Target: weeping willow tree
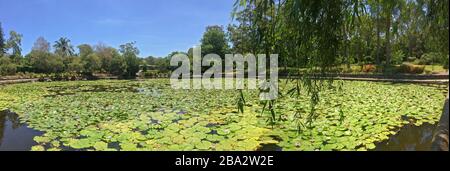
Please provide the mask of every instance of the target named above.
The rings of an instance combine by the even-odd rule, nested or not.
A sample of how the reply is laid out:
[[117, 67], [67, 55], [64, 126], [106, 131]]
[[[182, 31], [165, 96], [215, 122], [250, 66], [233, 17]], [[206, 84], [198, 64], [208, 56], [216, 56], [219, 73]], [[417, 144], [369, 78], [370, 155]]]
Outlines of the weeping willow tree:
[[[290, 96], [299, 98], [301, 90], [303, 87], [310, 96], [311, 111], [307, 114], [305, 123], [298, 119], [298, 125], [299, 129], [310, 126], [316, 117], [315, 107], [319, 101], [319, 92], [324, 89], [332, 85], [333, 79], [320, 79], [326, 74], [335, 72], [334, 68], [340, 64], [337, 59], [339, 51], [348, 37], [346, 35], [349, 29], [353, 25], [360, 13], [364, 12], [364, 6], [361, 0], [252, 0], [237, 0], [234, 6], [233, 15], [238, 18], [241, 25], [245, 24], [246, 28], [250, 34], [257, 43], [253, 43], [256, 47], [248, 48], [249, 52], [269, 55], [272, 54], [279, 54], [281, 63], [285, 65], [285, 69], [288, 64], [294, 64], [296, 69], [293, 72], [291, 69], [288, 75], [297, 75], [297, 77], [291, 77], [286, 80], [295, 84], [294, 88], [290, 89], [284, 94], [280, 93], [281, 97], [289, 95]], [[274, 108], [276, 100], [264, 101], [264, 110], [269, 110], [272, 116], [269, 122], [274, 123], [278, 117]], [[303, 118], [301, 113], [297, 111], [296, 118]], [[243, 96], [241, 95], [238, 105], [242, 106]]]
[[430, 43], [436, 51], [448, 56], [449, 52], [449, 45], [450, 47], [449, 40], [449, 0], [427, 0], [425, 4], [427, 5], [427, 18], [428, 24], [425, 26], [430, 30], [431, 34], [430, 38], [432, 42]]

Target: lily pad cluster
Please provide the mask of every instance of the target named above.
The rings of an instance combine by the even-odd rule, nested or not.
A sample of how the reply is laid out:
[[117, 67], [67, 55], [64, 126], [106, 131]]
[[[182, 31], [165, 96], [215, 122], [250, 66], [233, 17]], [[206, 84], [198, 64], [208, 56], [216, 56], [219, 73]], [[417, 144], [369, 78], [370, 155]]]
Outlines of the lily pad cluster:
[[[274, 108], [278, 120], [273, 124], [267, 123], [272, 113], [262, 110], [264, 105], [258, 99], [258, 91], [245, 89], [244, 94], [246, 101], [244, 113], [238, 112], [236, 105], [239, 94], [237, 90], [174, 90], [167, 79], [156, 80], [133, 81], [111, 80], [37, 83], [18, 84], [0, 87], [0, 110], [9, 109], [19, 114], [22, 122], [26, 122], [31, 127], [46, 133], [33, 139], [39, 144], [30, 150], [46, 150], [57, 151], [61, 150], [134, 151], [144, 151], [213, 150], [258, 150], [267, 145], [275, 145], [284, 150], [370, 150], [375, 148], [377, 142], [383, 141], [396, 134], [399, 128], [407, 124], [414, 124], [418, 126], [424, 123], [435, 124], [438, 120], [446, 90], [418, 85], [343, 81], [335, 84], [342, 84], [342, 90], [326, 89], [320, 92], [320, 101], [315, 110], [318, 114], [311, 126], [306, 124], [306, 116], [311, 109], [307, 92], [300, 92], [301, 96], [297, 98], [286, 96], [278, 99]], [[280, 85], [282, 94], [294, 86], [288, 83]]]

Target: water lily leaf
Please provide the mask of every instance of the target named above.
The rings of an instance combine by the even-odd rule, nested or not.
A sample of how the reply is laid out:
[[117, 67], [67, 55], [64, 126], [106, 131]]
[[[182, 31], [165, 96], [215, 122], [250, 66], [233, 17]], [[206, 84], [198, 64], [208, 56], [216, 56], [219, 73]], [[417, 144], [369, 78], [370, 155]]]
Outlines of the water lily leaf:
[[44, 147], [40, 145], [35, 145], [37, 146], [32, 146], [31, 149], [31, 151], [45, 151], [45, 148]]
[[231, 133], [232, 132], [228, 129], [218, 129], [217, 132], [217, 134], [222, 135], [227, 135]]
[[120, 147], [122, 151], [134, 151], [138, 150], [137, 148], [137, 144], [136, 144], [129, 142], [122, 142], [124, 143], [120, 143]]
[[376, 145], [373, 143], [369, 143], [371, 144], [366, 144], [366, 148], [368, 149], [372, 149], [376, 148]]
[[221, 141], [225, 139], [225, 137], [217, 135], [211, 134], [210, 134], [206, 136], [206, 140], [213, 142], [217, 142]]
[[50, 138], [43, 136], [36, 136], [32, 139], [38, 143], [46, 143], [50, 142]]
[[69, 146], [75, 149], [83, 149], [91, 147], [94, 143], [91, 139], [84, 138], [86, 139], [70, 139], [68, 143], [68, 147]]
[[46, 151], [61, 151], [61, 149], [59, 148], [50, 148]]
[[104, 151], [108, 149], [108, 144], [104, 142], [100, 141], [98, 142], [96, 142], [93, 147], [94, 147], [95, 150]]
[[195, 144], [195, 148], [201, 150], [207, 150], [211, 148], [212, 147], [212, 143], [208, 141], [202, 141], [199, 143]]
[[56, 140], [55, 140], [51, 142], [52, 147], [59, 147], [60, 146], [60, 142]]

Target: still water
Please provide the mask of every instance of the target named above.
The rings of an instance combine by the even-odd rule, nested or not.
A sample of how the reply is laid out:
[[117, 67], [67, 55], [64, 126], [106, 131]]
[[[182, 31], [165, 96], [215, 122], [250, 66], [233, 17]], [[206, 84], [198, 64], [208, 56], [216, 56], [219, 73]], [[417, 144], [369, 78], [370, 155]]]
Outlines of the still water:
[[400, 130], [397, 134], [392, 136], [387, 140], [383, 142], [377, 144], [376, 151], [430, 151], [431, 149], [432, 139], [434, 134], [434, 130], [436, 127], [436, 125], [424, 124], [419, 127], [411, 124], [409, 124], [400, 129]]
[[0, 151], [29, 151], [32, 146], [36, 145], [33, 139], [34, 136], [38, 136], [43, 134], [42, 132], [29, 128], [28, 128], [26, 124], [20, 122], [17, 114], [7, 111], [0, 111]]

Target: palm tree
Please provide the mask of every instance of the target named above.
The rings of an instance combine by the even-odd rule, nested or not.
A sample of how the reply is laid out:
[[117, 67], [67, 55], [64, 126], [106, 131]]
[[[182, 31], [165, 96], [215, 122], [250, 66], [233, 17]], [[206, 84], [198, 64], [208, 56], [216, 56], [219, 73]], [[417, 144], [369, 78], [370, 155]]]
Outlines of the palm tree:
[[57, 41], [55, 41], [55, 43], [53, 47], [55, 48], [55, 53], [59, 54], [64, 57], [67, 56], [72, 56], [74, 54], [74, 50], [72, 45], [70, 44], [70, 40], [67, 38], [62, 37]]

